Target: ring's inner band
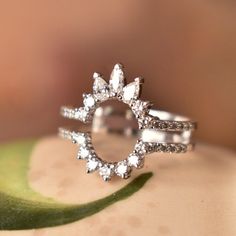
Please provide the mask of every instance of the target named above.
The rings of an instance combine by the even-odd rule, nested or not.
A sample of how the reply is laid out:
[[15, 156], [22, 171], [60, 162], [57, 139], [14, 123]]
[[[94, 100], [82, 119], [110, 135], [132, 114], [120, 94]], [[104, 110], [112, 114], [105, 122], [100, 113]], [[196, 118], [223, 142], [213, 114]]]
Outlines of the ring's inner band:
[[[110, 106], [104, 107], [99, 107], [96, 111], [94, 115], [92, 126], [92, 132], [96, 132], [118, 133], [129, 136], [133, 135], [137, 135], [145, 142], [175, 143], [187, 144], [191, 143], [191, 138], [192, 130], [172, 131], [164, 131], [153, 129], [148, 129], [138, 130], [137, 121], [131, 110], [127, 110], [123, 112], [118, 112]], [[155, 110], [150, 110], [149, 114], [155, 117], [157, 117], [161, 120], [178, 121], [189, 121], [189, 119], [185, 117], [173, 114], [168, 112]]]
[[153, 116], [157, 117], [161, 120], [165, 120], [178, 121], [190, 121], [190, 119], [184, 116], [181, 116], [177, 114], [169, 112], [158, 110], [150, 109], [149, 114]]

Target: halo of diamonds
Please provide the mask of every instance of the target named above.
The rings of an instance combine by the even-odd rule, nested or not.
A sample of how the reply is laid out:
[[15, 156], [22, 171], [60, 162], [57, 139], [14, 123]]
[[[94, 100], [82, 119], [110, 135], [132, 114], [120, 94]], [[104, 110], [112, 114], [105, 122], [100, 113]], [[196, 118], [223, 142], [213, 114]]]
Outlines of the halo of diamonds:
[[92, 139], [90, 133], [74, 132], [66, 131], [62, 128], [60, 131], [61, 136], [66, 137], [71, 140], [75, 143], [79, 145], [79, 149], [77, 159], [86, 161], [86, 167], [87, 173], [91, 173], [98, 170], [99, 173], [105, 181], [110, 180], [113, 175], [119, 176], [125, 179], [129, 178], [133, 168], [139, 168], [143, 167], [144, 161], [144, 155], [147, 149], [144, 148], [145, 143], [138, 140], [134, 150], [126, 159], [118, 162], [114, 162], [110, 163], [102, 160], [96, 153], [92, 144]]
[[[141, 77], [135, 78], [133, 82], [126, 84], [126, 80], [124, 74], [122, 64], [116, 64], [111, 74], [109, 84], [105, 81], [101, 74], [94, 72], [93, 77], [94, 81], [93, 86], [93, 93], [83, 94], [83, 102], [84, 106], [79, 108], [74, 108], [62, 107], [61, 114], [65, 117], [82, 121], [82, 122], [87, 123], [92, 121], [94, 113], [101, 103], [110, 99], [116, 99], [126, 104], [130, 107], [138, 121], [139, 129], [148, 128], [157, 128], [160, 126], [160, 130], [170, 130], [178, 128], [178, 122], [173, 123], [167, 122], [164, 123], [157, 118], [150, 115], [149, 111], [152, 105], [151, 102], [140, 100], [141, 87], [144, 81]], [[137, 140], [137, 142], [132, 153], [124, 160], [117, 162], [110, 163], [105, 161], [98, 157], [93, 147], [90, 133], [79, 133], [73, 132], [68, 134], [63, 131], [64, 136], [68, 135], [71, 140], [79, 145], [79, 149], [77, 158], [81, 160], [86, 160], [86, 165], [87, 173], [98, 171], [102, 178], [106, 181], [110, 180], [113, 174], [125, 179], [129, 178], [132, 170], [136, 167], [138, 169], [143, 167], [145, 154], [157, 151], [162, 152], [185, 152], [187, 149], [187, 145], [181, 144], [169, 144], [145, 143], [141, 140]], [[187, 121], [185, 126], [181, 127], [181, 129], [191, 129], [190, 125]]]

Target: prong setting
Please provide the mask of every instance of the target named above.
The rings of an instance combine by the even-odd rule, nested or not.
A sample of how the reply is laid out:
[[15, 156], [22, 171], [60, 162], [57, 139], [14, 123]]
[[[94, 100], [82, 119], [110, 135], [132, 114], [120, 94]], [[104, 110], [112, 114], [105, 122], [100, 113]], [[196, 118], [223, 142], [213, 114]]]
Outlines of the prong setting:
[[[85, 123], [91, 122], [95, 112], [101, 103], [110, 99], [116, 99], [128, 105], [138, 122], [139, 129], [157, 129], [163, 131], [188, 131], [195, 128], [197, 124], [194, 124], [189, 121], [169, 121], [161, 120], [156, 116], [152, 116], [150, 110], [153, 104], [148, 101], [144, 101], [140, 99], [141, 91], [144, 80], [142, 77], [135, 78], [133, 82], [126, 84], [126, 82], [123, 65], [119, 63], [115, 65], [111, 74], [109, 82], [105, 81], [100, 73], [95, 72], [93, 75], [93, 93], [83, 93], [83, 102], [84, 106], [78, 108], [62, 107], [61, 112], [62, 116], [72, 119], [79, 120]], [[77, 159], [84, 160], [86, 161], [86, 169], [87, 173], [98, 172], [104, 181], [109, 181], [115, 175], [125, 179], [129, 178], [133, 169], [139, 169], [143, 167], [146, 153], [147, 154], [155, 152], [176, 153], [183, 153], [189, 150], [193, 146], [180, 143], [157, 143], [145, 142], [140, 139], [138, 139], [133, 151], [129, 154], [127, 158], [118, 162], [107, 162], [101, 159], [96, 153], [93, 147], [90, 133], [75, 132], [71, 132], [61, 129], [63, 130], [59, 130], [61, 136], [69, 139], [74, 143], [79, 145], [79, 149]]]
[[115, 165], [112, 163], [104, 163], [99, 169], [99, 174], [100, 174], [104, 181], [108, 181], [112, 179], [111, 178], [115, 173], [114, 168], [115, 170]]
[[127, 160], [123, 160], [125, 161], [118, 162], [116, 165], [115, 169], [115, 173], [119, 176], [124, 179], [126, 179], [130, 177], [131, 169], [131, 167], [129, 165]]
[[86, 171], [87, 173], [91, 173], [97, 170], [98, 169], [101, 162], [97, 157], [92, 157], [88, 159], [86, 165]]
[[[140, 95], [141, 91], [141, 84], [145, 81], [140, 77], [135, 78], [134, 81], [126, 85], [125, 77], [123, 69], [124, 69], [123, 65], [119, 63], [115, 65], [111, 74], [109, 84], [105, 81], [100, 73], [94, 72], [93, 77], [94, 81], [93, 88], [93, 94], [83, 93], [83, 101], [84, 107], [77, 108], [74, 112], [71, 113], [70, 118], [74, 118], [81, 121], [86, 123], [91, 121], [96, 108], [98, 108], [100, 103], [105, 101], [109, 99], [116, 99], [129, 105], [131, 109], [136, 117], [140, 117], [148, 112], [149, 104], [143, 101], [139, 100]], [[111, 163], [103, 161], [99, 158], [95, 152], [91, 142], [91, 137], [86, 133], [79, 133], [73, 132], [72, 137], [72, 142], [80, 145], [78, 154], [77, 159], [87, 160], [86, 165], [87, 173], [91, 173], [97, 170], [102, 177], [105, 181], [109, 181], [113, 175], [121, 176], [120, 177], [125, 179], [129, 178], [133, 167], [136, 168], [142, 168], [141, 161], [142, 160], [138, 160], [136, 164], [131, 158], [132, 153], [124, 160], [117, 163]]]

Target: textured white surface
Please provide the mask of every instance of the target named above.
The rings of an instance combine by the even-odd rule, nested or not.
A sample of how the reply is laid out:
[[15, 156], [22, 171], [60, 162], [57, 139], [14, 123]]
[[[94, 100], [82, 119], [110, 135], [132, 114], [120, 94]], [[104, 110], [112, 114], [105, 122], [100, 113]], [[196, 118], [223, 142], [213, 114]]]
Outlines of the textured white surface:
[[[147, 159], [143, 170], [134, 171], [132, 177], [126, 181], [118, 179], [108, 183], [101, 181], [100, 177], [95, 175], [87, 175], [84, 170], [84, 165], [74, 157], [77, 149], [73, 144], [55, 137], [49, 137], [41, 140], [36, 147], [33, 153], [29, 175], [30, 184], [32, 188], [47, 196], [53, 197], [59, 201], [73, 203], [81, 203], [91, 201], [105, 196], [120, 188], [142, 172], [152, 171], [154, 175], [142, 189], [134, 195], [109, 207], [97, 214], [77, 222], [63, 226], [36, 230], [0, 232], [0, 236], [61, 236], [68, 235], [72, 236], [103, 235], [121, 236], [134, 235], [186, 235], [197, 236], [202, 235], [229, 236], [236, 235], [235, 219], [236, 215], [236, 154], [232, 152], [215, 147], [199, 144], [195, 152], [191, 153], [175, 155], [163, 154], [153, 154]], [[123, 141], [118, 137], [109, 140], [109, 148], [119, 145], [123, 146], [118, 153], [107, 151], [112, 160], [112, 154], [122, 156], [130, 145], [127, 140]], [[108, 138], [101, 135], [97, 139], [97, 145]]]

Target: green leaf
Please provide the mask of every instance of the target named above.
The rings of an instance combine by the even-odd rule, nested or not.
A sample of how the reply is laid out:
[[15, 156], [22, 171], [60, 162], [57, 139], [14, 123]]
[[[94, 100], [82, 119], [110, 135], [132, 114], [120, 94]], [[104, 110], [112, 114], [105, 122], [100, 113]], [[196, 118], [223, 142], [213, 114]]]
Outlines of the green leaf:
[[128, 184], [119, 190], [108, 196], [98, 200], [84, 204], [68, 204], [60, 203], [50, 198], [46, 198], [33, 190], [29, 187], [27, 179], [27, 174], [31, 152], [36, 142], [34, 141], [26, 141], [1, 146], [0, 149], [0, 229], [5, 230], [34, 229], [35, 228], [50, 227], [65, 224], [79, 220], [94, 214], [113, 204], [130, 196], [142, 188], [145, 183], [151, 178], [152, 173], [145, 173], [140, 175]]

